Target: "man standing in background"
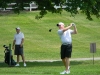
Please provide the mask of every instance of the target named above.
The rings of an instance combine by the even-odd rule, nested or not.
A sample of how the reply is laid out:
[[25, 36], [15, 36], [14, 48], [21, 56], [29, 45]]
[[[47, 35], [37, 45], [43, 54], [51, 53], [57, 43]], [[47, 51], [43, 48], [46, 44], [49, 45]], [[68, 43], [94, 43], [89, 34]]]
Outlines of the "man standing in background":
[[23, 48], [24, 39], [24, 35], [21, 31], [20, 33], [20, 28], [18, 27], [17, 26], [16, 31], [18, 33], [15, 34], [13, 42], [13, 47], [12, 47], [14, 50], [14, 54], [17, 55], [17, 64], [14, 66], [20, 66], [19, 61], [19, 57], [21, 54], [22, 59], [24, 64], [22, 65], [26, 66], [24, 55]]
[[[58, 29], [59, 27], [58, 34], [60, 37], [62, 43], [61, 48], [61, 57], [63, 64], [64, 62], [65, 70], [59, 74], [69, 74], [70, 72], [70, 65], [69, 67], [70, 63], [69, 58], [71, 58], [72, 48], [72, 41], [71, 34], [77, 34], [77, 29], [75, 24], [73, 23], [72, 22], [69, 26], [65, 27], [64, 28], [64, 23], [60, 22], [57, 24]], [[73, 30], [69, 28], [73, 27]]]

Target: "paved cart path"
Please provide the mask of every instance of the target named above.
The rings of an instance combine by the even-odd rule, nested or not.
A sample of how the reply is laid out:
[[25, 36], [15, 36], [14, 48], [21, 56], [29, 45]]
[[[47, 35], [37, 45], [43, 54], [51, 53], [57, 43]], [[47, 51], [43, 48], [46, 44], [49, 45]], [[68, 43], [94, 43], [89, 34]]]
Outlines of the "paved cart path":
[[[61, 59], [57, 60], [26, 60], [26, 62], [51, 62], [62, 61]], [[89, 60], [93, 60], [93, 58], [71, 58], [70, 61], [82, 61]], [[100, 60], [100, 57], [94, 57], [94, 60]], [[0, 61], [0, 63], [3, 63], [5, 61]], [[22, 62], [21, 60], [20, 62]]]
[[[52, 62], [57, 61], [61, 61], [61, 59], [57, 60], [26, 60], [26, 62]], [[93, 60], [93, 58], [71, 58], [70, 61], [82, 61], [89, 60]], [[94, 57], [94, 60], [100, 60], [100, 57]]]

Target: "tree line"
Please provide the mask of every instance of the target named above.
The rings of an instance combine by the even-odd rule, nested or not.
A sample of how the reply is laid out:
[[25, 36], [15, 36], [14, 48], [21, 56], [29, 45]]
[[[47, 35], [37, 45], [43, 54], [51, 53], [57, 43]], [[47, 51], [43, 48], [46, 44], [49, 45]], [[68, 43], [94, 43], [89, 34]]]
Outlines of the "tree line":
[[[40, 10], [40, 15], [36, 17], [38, 18], [42, 18], [46, 13], [47, 15], [48, 11], [54, 13], [60, 13], [61, 15], [62, 10], [66, 10], [66, 11], [71, 13], [72, 16], [74, 16], [74, 15], [79, 13], [78, 8], [81, 12], [85, 13], [85, 14], [87, 17], [87, 19], [92, 20], [92, 15], [95, 15], [98, 19], [100, 16], [100, 0], [4, 0], [0, 0], [0, 8], [7, 8], [7, 4], [10, 3], [17, 3], [13, 6], [12, 7], [14, 12], [19, 14], [20, 12], [20, 11], [24, 10], [24, 7], [27, 2], [29, 4], [33, 1], [38, 5], [38, 10]], [[60, 6], [60, 8], [56, 8], [53, 6]], [[65, 8], [61, 8], [64, 6], [67, 6]]]

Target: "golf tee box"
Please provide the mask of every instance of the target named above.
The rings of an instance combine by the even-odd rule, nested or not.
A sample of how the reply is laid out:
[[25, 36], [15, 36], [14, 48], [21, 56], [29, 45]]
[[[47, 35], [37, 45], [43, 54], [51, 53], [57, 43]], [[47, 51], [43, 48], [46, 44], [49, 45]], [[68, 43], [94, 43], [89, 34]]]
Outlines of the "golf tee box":
[[90, 43], [90, 53], [96, 53], [96, 43]]

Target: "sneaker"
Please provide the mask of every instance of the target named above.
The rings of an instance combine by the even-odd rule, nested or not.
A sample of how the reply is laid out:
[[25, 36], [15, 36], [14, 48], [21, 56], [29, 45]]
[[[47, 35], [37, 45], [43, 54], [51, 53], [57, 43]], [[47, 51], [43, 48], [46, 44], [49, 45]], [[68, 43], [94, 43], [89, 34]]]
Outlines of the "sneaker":
[[64, 71], [59, 74], [69, 74], [70, 72], [70, 70], [66, 71]]
[[24, 63], [24, 67], [26, 67], [26, 63]]
[[21, 66], [18, 64], [14, 65], [17, 66]]

